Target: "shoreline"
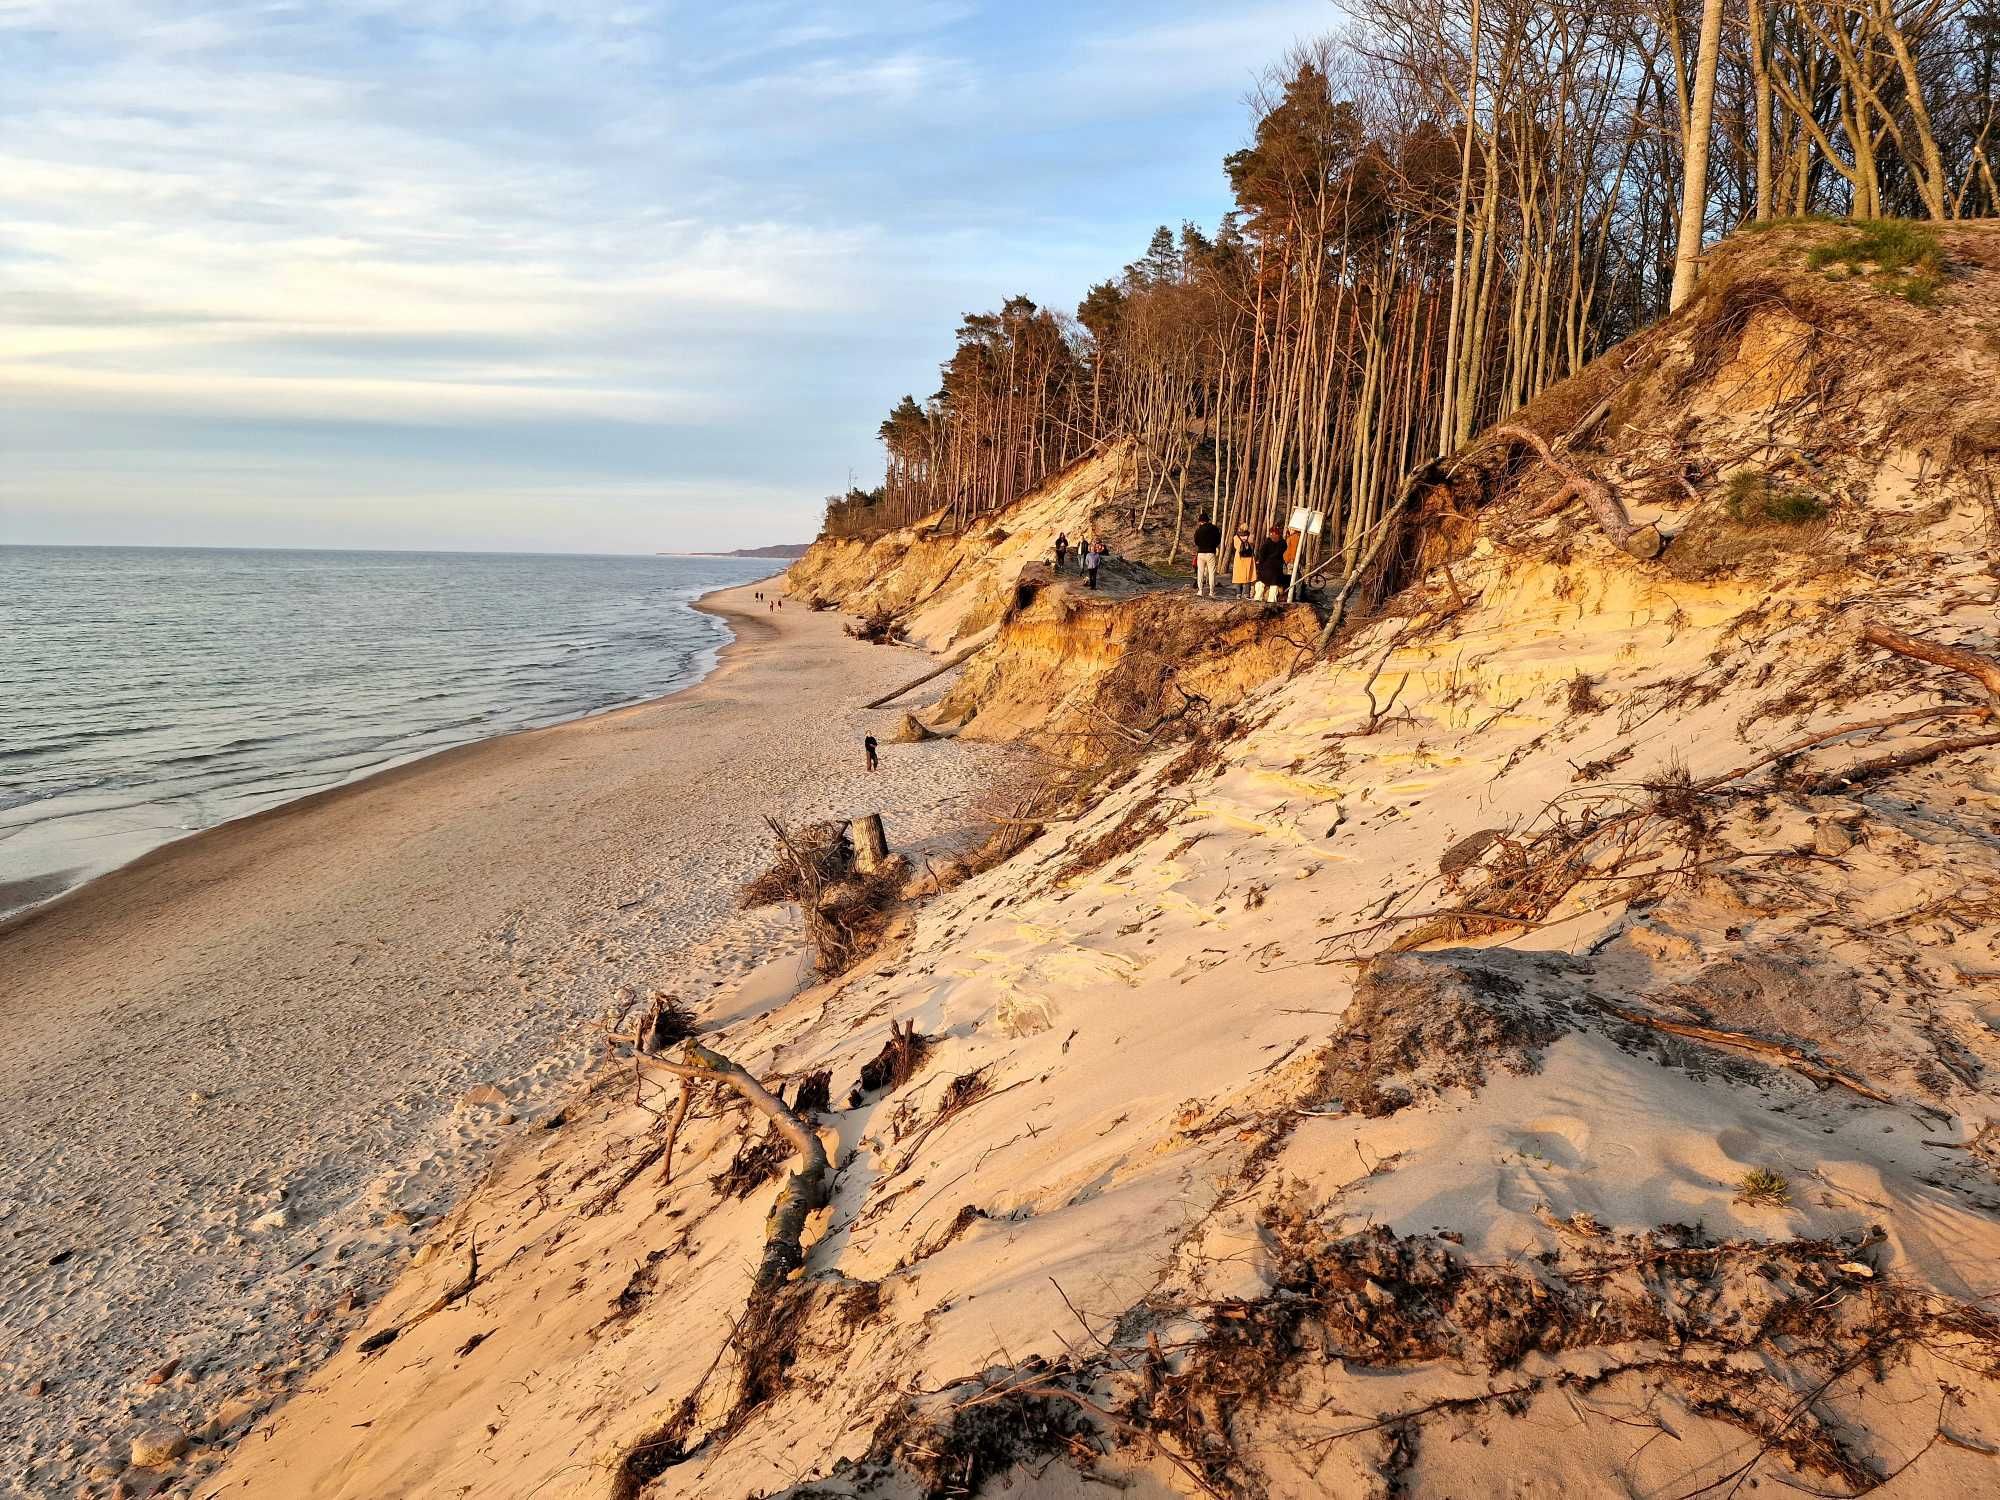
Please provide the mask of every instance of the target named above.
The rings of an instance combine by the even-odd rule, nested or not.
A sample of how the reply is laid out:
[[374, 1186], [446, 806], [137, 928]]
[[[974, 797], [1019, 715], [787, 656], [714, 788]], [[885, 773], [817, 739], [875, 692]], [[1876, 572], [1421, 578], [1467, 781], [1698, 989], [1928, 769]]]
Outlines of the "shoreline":
[[[731, 637], [712, 648], [712, 658], [693, 680], [652, 696], [423, 751], [367, 769], [348, 778], [280, 802], [181, 834], [39, 899], [12, 908], [0, 904], [0, 941], [14, 930], [84, 894], [103, 881], [137, 869], [165, 853], [211, 835], [344, 795], [435, 760], [475, 750], [518, 736], [529, 735], [651, 707], [699, 687], [720, 671], [727, 656], [743, 642], [742, 629], [762, 626], [754, 612], [709, 605], [740, 588], [752, 588], [784, 575], [784, 568], [767, 575], [711, 590], [688, 603], [692, 610], [722, 620]], [[43, 887], [66, 878], [62, 871], [0, 883], [0, 902], [14, 889]]]
[[[799, 942], [787, 911], [737, 911], [736, 891], [766, 860], [766, 813], [793, 823], [880, 810], [898, 847], [917, 854], [947, 846], [1006, 752], [945, 742], [900, 750], [872, 777], [860, 766], [859, 735], [882, 721], [859, 706], [911, 675], [912, 655], [847, 639], [837, 615], [751, 608], [754, 581], [696, 601], [732, 630], [707, 676], [659, 699], [448, 749], [179, 839], [0, 926], [0, 1015], [13, 1043], [0, 1065], [0, 1447], [0, 1494], [67, 1493], [90, 1463], [110, 1461], [136, 1428], [164, 1420], [192, 1433], [222, 1402], [279, 1400], [318, 1364], [507, 1143], [557, 1117], [601, 1050], [597, 1026], [606, 1013], [667, 990], [696, 1007]], [[134, 1383], [172, 1359], [179, 1371], [157, 1388]], [[61, 1456], [78, 1433], [106, 1446]]]

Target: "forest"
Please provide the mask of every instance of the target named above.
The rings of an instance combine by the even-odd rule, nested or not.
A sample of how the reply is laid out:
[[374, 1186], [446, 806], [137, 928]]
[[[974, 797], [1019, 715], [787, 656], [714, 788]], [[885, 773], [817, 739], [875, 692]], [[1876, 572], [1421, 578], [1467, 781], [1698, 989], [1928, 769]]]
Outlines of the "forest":
[[[1351, 563], [1406, 478], [1695, 293], [1703, 245], [1735, 230], [1810, 216], [1870, 221], [1938, 221], [1994, 215], [2000, 203], [1991, 156], [2000, 101], [2000, 0], [1591, 0], [1346, 0], [1342, 29], [1283, 58], [1252, 97], [1249, 142], [1223, 161], [1235, 207], [1214, 227], [1160, 228], [1137, 260], [1090, 289], [1072, 314], [1018, 296], [962, 320], [935, 395], [900, 399], [879, 427], [887, 462], [881, 486], [828, 499], [826, 534], [862, 536], [936, 515], [941, 528], [959, 531], [1110, 440], [1131, 442], [1141, 524], [1179, 537], [1197, 506], [1258, 530], [1302, 507], [1324, 513], [1327, 564]], [[1904, 295], [1926, 297], [1937, 282], [1921, 227], [1883, 224], [1885, 253], [1907, 261]]]

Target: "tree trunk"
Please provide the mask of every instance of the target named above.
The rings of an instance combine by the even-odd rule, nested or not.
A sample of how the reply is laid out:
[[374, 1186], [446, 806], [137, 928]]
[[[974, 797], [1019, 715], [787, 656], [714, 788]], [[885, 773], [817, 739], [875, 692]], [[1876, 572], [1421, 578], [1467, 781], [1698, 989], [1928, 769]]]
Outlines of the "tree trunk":
[[1767, 24], [1762, 0], [1748, 0], [1750, 58], [1753, 77], [1754, 106], [1756, 111], [1754, 217], [1757, 223], [1768, 222], [1772, 216], [1772, 149], [1773, 103], [1769, 70]]
[[1704, 0], [1699, 45], [1684, 156], [1684, 177], [1675, 272], [1670, 299], [1670, 311], [1682, 307], [1693, 292], [1697, 278], [1707, 200], [1707, 174], [1722, 13], [1722, 0]]
[[769, 1292], [779, 1286], [804, 1262], [802, 1239], [807, 1219], [831, 1199], [832, 1170], [823, 1144], [815, 1128], [735, 1062], [691, 1040], [685, 1046], [683, 1063], [649, 1054], [645, 1060], [684, 1080], [717, 1082], [728, 1086], [767, 1119], [799, 1156], [799, 1169], [786, 1179], [766, 1220], [766, 1246], [756, 1276], [756, 1291]]

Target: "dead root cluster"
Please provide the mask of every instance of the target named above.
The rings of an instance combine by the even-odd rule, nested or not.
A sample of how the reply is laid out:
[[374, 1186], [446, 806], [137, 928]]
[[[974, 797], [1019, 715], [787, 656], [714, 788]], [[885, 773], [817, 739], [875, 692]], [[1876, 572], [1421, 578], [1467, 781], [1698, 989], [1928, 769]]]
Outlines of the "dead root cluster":
[[829, 885], [845, 877], [854, 865], [854, 848], [845, 822], [819, 822], [788, 830], [767, 817], [775, 837], [774, 862], [745, 886], [739, 903], [746, 909], [788, 902], [806, 902]]
[[1387, 955], [1371, 961], [1357, 979], [1354, 996], [1328, 1046], [1316, 1102], [1372, 1118], [1389, 1114], [1412, 1103], [1419, 1092], [1430, 1096], [1454, 1087], [1477, 1088], [1485, 1083], [1485, 1067], [1492, 1062], [1518, 1074], [1537, 1071], [1540, 1052], [1568, 1028], [1542, 1011], [1513, 976], [1475, 963], [1438, 963], [1423, 955]]
[[869, 870], [860, 869], [847, 823], [822, 822], [792, 831], [773, 818], [765, 818], [774, 840], [774, 862], [745, 887], [741, 900], [745, 908], [791, 901], [800, 907], [819, 973], [829, 978], [845, 972], [874, 951], [887, 928], [909, 870], [908, 861], [897, 855]]
[[874, 644], [896, 644], [900, 621], [899, 617], [891, 611], [879, 609], [844, 625], [844, 633], [851, 638]]
[[[1249, 1499], [1267, 1495], [1276, 1454], [1310, 1473], [1340, 1444], [1359, 1444], [1392, 1493], [1417, 1461], [1424, 1430], [1519, 1417], [1546, 1393], [1588, 1412], [1593, 1392], [1626, 1376], [1677, 1394], [1686, 1409], [1744, 1432], [1750, 1456], [1718, 1479], [1689, 1485], [1686, 1500], [1768, 1474], [1809, 1476], [1816, 1494], [1863, 1495], [1918, 1460], [1886, 1464], [1865, 1429], [1865, 1406], [1849, 1400], [1857, 1388], [1882, 1382], [1922, 1350], [1964, 1378], [2000, 1376], [2000, 1324], [1985, 1309], [1913, 1291], [1878, 1272], [1868, 1257], [1881, 1232], [1773, 1243], [1717, 1241], [1686, 1225], [1616, 1239], [1599, 1231], [1527, 1265], [1479, 1266], [1446, 1240], [1373, 1229], [1338, 1235], [1281, 1201], [1265, 1217], [1275, 1282], [1264, 1297], [1215, 1303], [1195, 1313], [1202, 1332], [1167, 1349], [1153, 1333], [1089, 1335], [1063, 1359], [988, 1370], [935, 1395], [911, 1400], [879, 1426], [867, 1457], [838, 1471], [848, 1495], [897, 1473], [929, 1500], [977, 1495], [981, 1483], [1018, 1465], [1053, 1459], [1087, 1472], [1118, 1451], [1174, 1469], [1194, 1494]], [[1396, 1382], [1372, 1382], [1393, 1403], [1378, 1411], [1354, 1410], [1353, 1372], [1437, 1368], [1485, 1373], [1487, 1391], [1393, 1404]], [[1940, 1382], [1938, 1441], [1977, 1446], [1951, 1432], [1944, 1416], [1951, 1390]]]

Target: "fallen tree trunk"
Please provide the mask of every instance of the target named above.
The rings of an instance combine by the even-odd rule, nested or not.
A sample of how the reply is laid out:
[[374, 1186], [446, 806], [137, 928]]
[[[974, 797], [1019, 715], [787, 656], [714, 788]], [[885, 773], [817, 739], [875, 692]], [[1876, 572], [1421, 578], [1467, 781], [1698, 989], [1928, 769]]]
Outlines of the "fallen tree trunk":
[[907, 693], [961, 664], [976, 652], [992, 642], [998, 632], [997, 625], [975, 637], [974, 641], [936, 668], [863, 706], [868, 709], [881, 708]]
[[757, 1292], [767, 1292], [782, 1284], [804, 1261], [802, 1238], [809, 1217], [830, 1200], [832, 1174], [829, 1159], [816, 1130], [740, 1065], [691, 1039], [684, 1044], [684, 1062], [646, 1054], [643, 1060], [685, 1081], [713, 1081], [729, 1087], [755, 1109], [764, 1114], [799, 1157], [800, 1167], [786, 1179], [766, 1219], [766, 1243], [754, 1283]]

